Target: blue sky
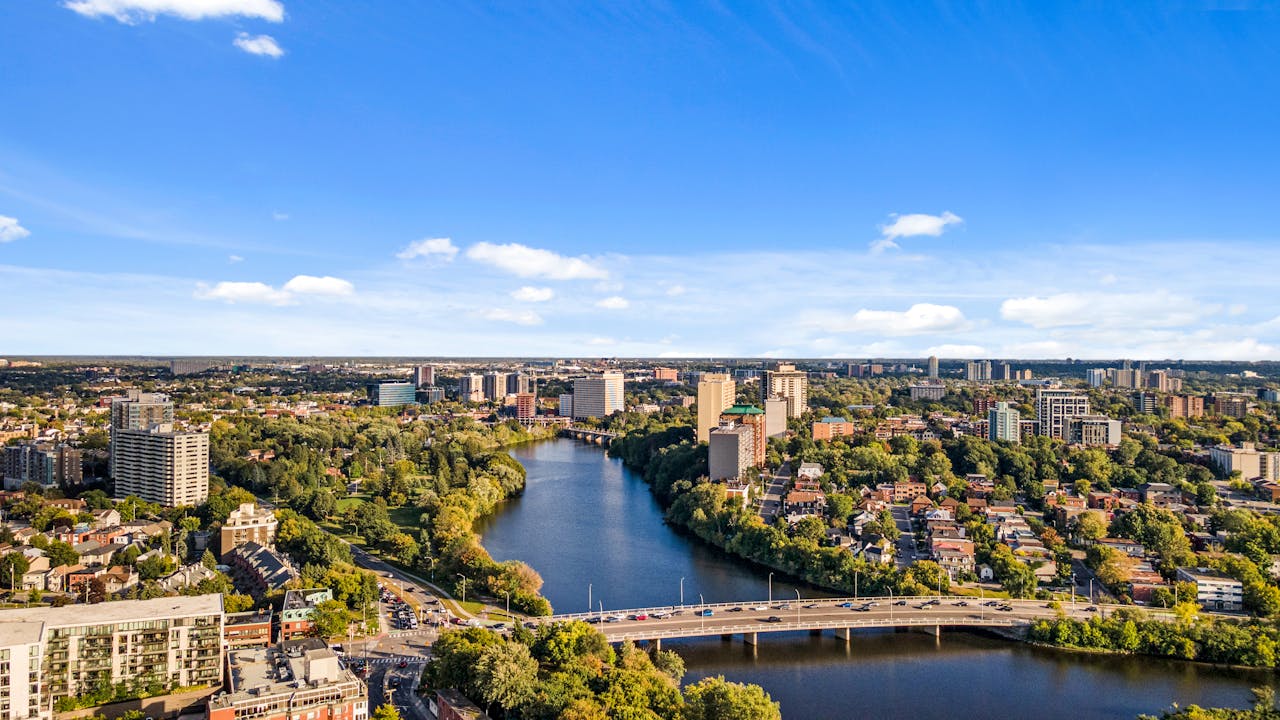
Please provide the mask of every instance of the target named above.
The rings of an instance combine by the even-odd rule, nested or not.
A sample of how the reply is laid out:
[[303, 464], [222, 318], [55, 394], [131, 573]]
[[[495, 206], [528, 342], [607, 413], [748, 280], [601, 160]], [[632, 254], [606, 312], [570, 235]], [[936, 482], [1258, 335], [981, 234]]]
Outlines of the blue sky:
[[463, 3], [260, 0], [17, 0], [0, 8], [0, 353], [567, 355], [864, 357], [939, 354], [944, 356], [1280, 359], [1280, 311], [1277, 305], [1280, 81], [1280, 4], [1225, 0], [1173, 3]]

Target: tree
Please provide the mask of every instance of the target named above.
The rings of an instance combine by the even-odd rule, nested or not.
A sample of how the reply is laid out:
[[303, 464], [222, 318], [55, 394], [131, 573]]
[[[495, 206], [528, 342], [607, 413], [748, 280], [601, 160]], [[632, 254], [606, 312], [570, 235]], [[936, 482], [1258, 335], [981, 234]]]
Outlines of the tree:
[[372, 716], [372, 720], [401, 720], [401, 716], [396, 707], [390, 703], [384, 703], [375, 710]]
[[30, 563], [26, 556], [18, 552], [11, 552], [0, 558], [0, 585], [9, 589], [21, 588], [24, 574], [30, 569]]
[[1105, 520], [1101, 513], [1094, 511], [1082, 513], [1072, 521], [1072, 534], [1078, 541], [1091, 542], [1106, 537], [1107, 527]]
[[201, 564], [208, 569], [212, 570], [216, 568], [217, 564], [217, 559], [209, 549], [206, 549], [202, 555], [201, 560]]
[[685, 689], [685, 704], [682, 714], [683, 720], [781, 720], [780, 706], [759, 686], [727, 682], [722, 675], [703, 679]]
[[318, 604], [313, 610], [311, 619], [312, 625], [310, 634], [315, 637], [325, 638], [345, 635], [351, 620], [351, 615], [344, 603], [337, 600], [328, 600]]
[[491, 706], [495, 704], [509, 711], [518, 709], [532, 699], [538, 683], [538, 663], [532, 656], [528, 647], [520, 642], [508, 641], [484, 648], [480, 653], [475, 669], [476, 676], [475, 681], [482, 699]]

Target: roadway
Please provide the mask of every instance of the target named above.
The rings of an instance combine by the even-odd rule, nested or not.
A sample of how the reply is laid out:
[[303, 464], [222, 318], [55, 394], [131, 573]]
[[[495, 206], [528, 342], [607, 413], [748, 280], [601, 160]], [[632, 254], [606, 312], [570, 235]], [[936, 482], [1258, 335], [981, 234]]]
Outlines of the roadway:
[[[596, 620], [597, 626], [611, 642], [668, 638], [828, 629], [835, 630], [864, 627], [1008, 627], [1028, 625], [1037, 620], [1056, 618], [1059, 614], [1081, 620], [1111, 612], [1119, 606], [1091, 606], [1087, 602], [1063, 603], [1060, 611], [1042, 600], [985, 600], [944, 596], [939, 598], [925, 597], [803, 600], [769, 605], [763, 602], [629, 610], [606, 613], [604, 617], [623, 618], [612, 622]], [[598, 618], [599, 613], [553, 616], [552, 621]], [[712, 616], [697, 615], [704, 607], [712, 610]], [[647, 620], [634, 619], [639, 615], [649, 615]], [[875, 603], [864, 611], [854, 609]], [[854, 607], [840, 607], [844, 603], [851, 603]], [[655, 612], [666, 617], [652, 617]], [[1162, 615], [1147, 609], [1153, 615]]]
[[772, 524], [781, 508], [782, 495], [786, 485], [791, 479], [790, 461], [782, 463], [777, 471], [767, 477], [766, 484], [759, 508], [759, 515], [766, 524]]

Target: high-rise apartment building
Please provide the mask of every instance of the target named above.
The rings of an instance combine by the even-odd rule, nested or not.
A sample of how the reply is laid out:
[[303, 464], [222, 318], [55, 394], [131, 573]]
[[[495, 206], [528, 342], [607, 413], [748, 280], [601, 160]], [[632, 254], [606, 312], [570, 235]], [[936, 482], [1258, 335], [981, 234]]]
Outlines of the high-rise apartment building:
[[1087, 395], [1073, 390], [1057, 388], [1039, 388], [1037, 392], [1035, 403], [1039, 435], [1063, 439], [1067, 438], [1067, 419], [1071, 417], [1089, 415], [1089, 400]]
[[930, 356], [927, 361], [927, 373], [929, 378], [939, 378], [939, 359], [935, 356]]
[[1143, 392], [1138, 392], [1133, 394], [1133, 402], [1136, 414], [1155, 414], [1158, 404], [1158, 396], [1153, 393]]
[[1091, 387], [1101, 387], [1106, 383], [1108, 375], [1108, 370], [1103, 368], [1086, 369], [1086, 382]]
[[116, 497], [121, 499], [131, 495], [168, 507], [193, 506], [202, 503], [209, 497], [209, 437], [207, 433], [177, 431], [170, 422], [151, 426], [148, 430], [113, 430], [112, 463]]
[[63, 487], [73, 487], [81, 484], [83, 479], [81, 451], [64, 444], [60, 445], [25, 443], [3, 448], [0, 458], [0, 470], [6, 490], [20, 490], [25, 483], [36, 483], [46, 488]]
[[1090, 446], [1101, 446], [1114, 447], [1119, 445], [1121, 438], [1121, 421], [1098, 415], [1084, 415], [1067, 418], [1067, 437], [1065, 438], [1068, 443]]
[[1155, 370], [1147, 373], [1146, 383], [1146, 387], [1161, 392], [1171, 392], [1171, 378], [1168, 370]]
[[654, 369], [654, 377], [656, 381], [674, 382], [678, 382], [679, 376], [677, 369], [674, 368], [658, 367]]
[[1017, 379], [1014, 371], [1008, 362], [999, 362], [994, 365], [992, 379], [999, 381], [1008, 381]]
[[564, 393], [559, 395], [558, 404], [558, 416], [563, 417], [574, 417], [573, 406], [573, 401], [574, 397], [572, 393]]
[[220, 686], [223, 676], [223, 614], [221, 594], [120, 601], [93, 605], [91, 611], [80, 605], [5, 609], [0, 624], [0, 699], [0, 720], [21, 720], [52, 717], [53, 706], [61, 699], [83, 695], [113, 685], [139, 687], [154, 684], [166, 687]]
[[155, 425], [174, 422], [174, 407], [168, 396], [160, 393], [144, 393], [139, 390], [130, 389], [125, 396], [112, 399], [111, 407], [110, 429], [111, 435], [111, 456], [108, 470], [113, 477], [116, 473], [116, 461], [115, 440], [117, 431], [127, 430], [144, 431]]
[[616, 371], [608, 371], [597, 376], [575, 379], [573, 387], [573, 396], [572, 411], [574, 419], [587, 418], [602, 418], [624, 409], [624, 374]]
[[1116, 388], [1131, 388], [1135, 389], [1142, 386], [1143, 372], [1139, 369], [1125, 367], [1113, 371], [1113, 383]]
[[987, 381], [992, 379], [992, 363], [988, 360], [970, 361], [966, 363], [965, 375], [965, 379], [969, 381]]
[[507, 393], [507, 383], [508, 373], [492, 371], [485, 374], [482, 379], [482, 387], [485, 400], [499, 402], [505, 398]]
[[397, 407], [416, 404], [415, 384], [407, 381], [386, 381], [369, 384], [366, 388], [370, 404], [380, 407]]
[[1219, 393], [1215, 393], [1213, 397], [1213, 406], [1216, 413], [1224, 416], [1240, 418], [1247, 416], [1248, 412], [1249, 400], [1248, 396], [1236, 394]]
[[773, 369], [767, 370], [761, 387], [762, 403], [772, 397], [780, 397], [787, 400], [787, 417], [798, 417], [807, 411], [808, 383], [807, 372], [797, 371], [794, 364], [786, 363], [776, 363]]
[[518, 419], [533, 419], [537, 414], [537, 398], [535, 394], [527, 392], [522, 392], [515, 395], [516, 401], [516, 414]]
[[431, 386], [420, 391], [421, 402], [428, 405], [443, 402], [445, 398], [444, 390], [439, 387]]
[[506, 380], [506, 391], [507, 395], [516, 395], [522, 393], [529, 393], [531, 390], [531, 377], [523, 373], [518, 372], [508, 374]]
[[999, 401], [987, 411], [988, 425], [988, 439], [992, 441], [1005, 441], [1017, 443], [1021, 441], [1020, 428], [1020, 412], [1007, 402]]
[[750, 426], [729, 424], [713, 428], [709, 435], [708, 460], [709, 477], [712, 481], [737, 480], [753, 465], [755, 431]]
[[1198, 396], [1186, 395], [1171, 395], [1163, 398], [1163, 403], [1169, 410], [1170, 418], [1193, 418], [1200, 417], [1205, 414], [1204, 399]]
[[702, 373], [697, 386], [697, 419], [696, 438], [698, 442], [708, 442], [710, 430], [719, 425], [722, 412], [734, 405], [736, 394], [736, 384], [727, 373]]
[[771, 397], [764, 400], [765, 424], [765, 433], [768, 438], [785, 437], [787, 430], [787, 422], [789, 402], [785, 398], [777, 397]]
[[722, 413], [720, 420], [721, 424], [733, 424], [745, 426], [752, 430], [753, 443], [752, 450], [752, 467], [763, 467], [765, 463], [767, 447], [766, 422], [764, 411], [757, 407], [749, 405], [733, 405]]
[[461, 402], [484, 402], [484, 397], [483, 376], [473, 373], [464, 375], [459, 378], [458, 400]]
[[435, 370], [434, 366], [428, 365], [414, 367], [414, 383], [417, 388], [421, 389], [435, 385]]
[[1221, 445], [1210, 448], [1210, 460], [1224, 476], [1229, 476], [1234, 472], [1238, 472], [1242, 480], [1249, 481], [1260, 479], [1271, 481], [1280, 480], [1280, 453], [1264, 452], [1258, 451], [1253, 443], [1246, 442], [1237, 447]]

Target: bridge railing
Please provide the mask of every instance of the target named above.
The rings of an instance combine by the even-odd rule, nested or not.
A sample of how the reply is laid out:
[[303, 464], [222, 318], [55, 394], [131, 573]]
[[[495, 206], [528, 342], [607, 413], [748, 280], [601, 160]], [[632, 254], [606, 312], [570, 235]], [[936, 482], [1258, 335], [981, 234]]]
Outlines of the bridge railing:
[[836, 630], [866, 628], [919, 626], [957, 626], [1012, 627], [1026, 624], [1032, 620], [1025, 618], [1012, 618], [1000, 616], [979, 618], [975, 617], [959, 618], [952, 616], [924, 617], [905, 616], [897, 618], [804, 621], [786, 620], [776, 623], [755, 622], [750, 624], [714, 625], [708, 627], [690, 626], [678, 628], [646, 631], [637, 627], [630, 627], [623, 631], [604, 631], [609, 641], [656, 639], [749, 633], [789, 632], [799, 630]]

